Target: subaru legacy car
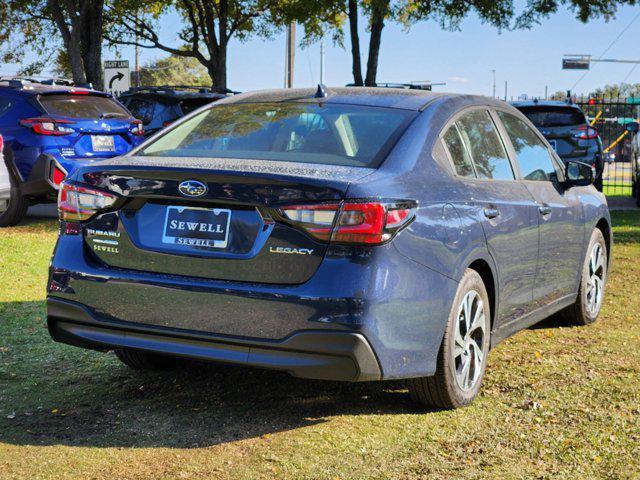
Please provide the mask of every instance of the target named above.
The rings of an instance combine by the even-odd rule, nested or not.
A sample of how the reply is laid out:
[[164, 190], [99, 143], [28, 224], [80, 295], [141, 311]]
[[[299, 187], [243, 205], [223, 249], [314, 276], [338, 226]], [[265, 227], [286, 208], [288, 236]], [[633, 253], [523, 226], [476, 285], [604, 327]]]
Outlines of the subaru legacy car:
[[58, 196], [61, 228], [48, 279], [48, 328], [54, 340], [85, 348], [114, 352], [127, 366], [140, 369], [167, 367], [179, 357], [283, 370], [300, 377], [350, 381], [407, 379], [414, 400], [445, 409], [470, 404], [480, 388], [490, 348], [514, 333], [557, 312], [580, 325], [596, 321], [602, 305], [612, 241], [609, 214], [604, 197], [593, 188], [591, 165], [570, 161], [563, 164], [543, 137], [520, 111], [500, 101], [477, 96], [360, 87], [328, 89], [321, 87], [248, 93], [228, 98], [186, 117], [126, 156], [85, 166], [65, 180]]
[[142, 142], [144, 130], [140, 121], [135, 119], [126, 109], [108, 94], [89, 89], [53, 83], [43, 83], [30, 79], [0, 79], [0, 133], [5, 137], [5, 155], [10, 169], [13, 186], [8, 206], [0, 215], [0, 227], [15, 225], [21, 220], [30, 204], [55, 201], [58, 187], [62, 180], [78, 166], [99, 158], [108, 158], [124, 154]]
[[576, 104], [560, 101], [536, 100], [520, 102], [513, 102], [514, 106], [522, 112], [542, 133], [563, 161], [575, 160], [590, 164], [595, 170], [595, 177], [594, 184], [598, 190], [602, 192], [603, 184], [604, 159], [602, 143], [598, 131], [590, 125], [580, 107]]

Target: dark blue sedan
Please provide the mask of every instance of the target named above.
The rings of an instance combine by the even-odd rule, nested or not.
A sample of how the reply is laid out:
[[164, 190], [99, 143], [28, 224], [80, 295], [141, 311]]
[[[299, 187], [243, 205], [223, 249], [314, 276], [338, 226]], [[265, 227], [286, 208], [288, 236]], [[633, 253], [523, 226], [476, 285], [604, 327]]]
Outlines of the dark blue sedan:
[[479, 392], [490, 349], [510, 335], [557, 312], [579, 325], [596, 321], [602, 305], [612, 243], [609, 212], [604, 197], [594, 189], [591, 165], [570, 161], [565, 165], [524, 115], [505, 103], [484, 97], [405, 90], [321, 87], [242, 94], [199, 109], [125, 156], [81, 168], [63, 183], [59, 198], [61, 227], [48, 282], [48, 326], [54, 340], [86, 348], [114, 352], [126, 365], [141, 369], [167, 367], [179, 357], [283, 370], [300, 377], [352, 381], [408, 379], [410, 393], [419, 402], [447, 409], [468, 405]]

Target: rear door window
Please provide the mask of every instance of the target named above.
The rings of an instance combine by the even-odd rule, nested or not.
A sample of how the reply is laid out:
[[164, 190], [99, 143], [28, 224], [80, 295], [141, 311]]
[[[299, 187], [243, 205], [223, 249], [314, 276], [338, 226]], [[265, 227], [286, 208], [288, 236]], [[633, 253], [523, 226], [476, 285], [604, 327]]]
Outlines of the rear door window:
[[518, 109], [538, 128], [551, 127], [572, 126], [587, 124], [584, 114], [578, 109], [570, 107], [548, 107], [522, 107]]
[[477, 109], [463, 115], [456, 123], [464, 144], [471, 156], [478, 178], [500, 180], [511, 180], [516, 179], [508, 156], [491, 117], [488, 111]]
[[523, 179], [527, 180], [542, 181], [551, 181], [557, 179], [557, 175], [553, 160], [549, 151], [546, 145], [530, 127], [522, 120], [513, 115], [498, 110], [498, 115], [503, 124], [516, 153]]
[[455, 170], [458, 175], [466, 177], [474, 177], [476, 176], [470, 155], [463, 142], [458, 129], [454, 123], [443, 136], [443, 140], [451, 158]]
[[62, 94], [52, 94], [50, 95], [41, 95], [38, 99], [48, 114], [71, 118], [82, 119], [130, 118], [128, 111], [112, 98], [94, 95]]

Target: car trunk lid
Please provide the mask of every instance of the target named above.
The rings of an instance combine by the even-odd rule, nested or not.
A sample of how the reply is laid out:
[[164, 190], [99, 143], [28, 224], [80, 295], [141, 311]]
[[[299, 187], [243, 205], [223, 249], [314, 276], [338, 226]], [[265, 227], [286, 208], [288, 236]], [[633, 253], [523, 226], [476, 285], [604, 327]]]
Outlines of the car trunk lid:
[[302, 230], [282, 220], [278, 214], [280, 207], [313, 203], [339, 202], [343, 200], [349, 183], [374, 171], [366, 168], [246, 160], [167, 158], [157, 159], [146, 157], [141, 159], [129, 158], [115, 160], [108, 166], [104, 161], [82, 170], [80, 183], [112, 191], [124, 197], [125, 201], [118, 210], [101, 214], [88, 222], [84, 230], [86, 244], [98, 260], [109, 266], [160, 273], [233, 281], [287, 284], [301, 284], [313, 275], [323, 258], [328, 245], [313, 238]]

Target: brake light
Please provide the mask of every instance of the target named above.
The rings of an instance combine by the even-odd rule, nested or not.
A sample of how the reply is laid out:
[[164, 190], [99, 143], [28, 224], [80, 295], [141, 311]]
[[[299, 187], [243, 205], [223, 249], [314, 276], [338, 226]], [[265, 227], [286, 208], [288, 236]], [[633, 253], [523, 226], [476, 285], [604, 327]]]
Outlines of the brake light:
[[145, 132], [143, 124], [141, 120], [136, 119], [131, 122], [132, 124], [130, 131], [133, 135], [139, 136], [143, 136]]
[[74, 133], [75, 129], [65, 126], [65, 125], [73, 123], [72, 121], [42, 117], [23, 119], [19, 121], [19, 125], [32, 129], [36, 134], [60, 136]]
[[578, 129], [573, 130], [573, 137], [579, 139], [594, 139], [598, 137], [598, 131], [592, 127], [586, 125], [576, 128]]
[[0, 135], [0, 157], [2, 157], [3, 151], [4, 141], [2, 135]]
[[100, 211], [109, 208], [116, 202], [118, 197], [114, 194], [75, 185], [68, 184], [63, 182], [60, 187], [58, 195], [58, 210], [60, 219], [64, 221], [86, 221]]
[[415, 216], [415, 202], [404, 202], [373, 202], [334, 204], [292, 206], [281, 209], [282, 215], [291, 223], [301, 228], [319, 240], [339, 244], [380, 245], [389, 241], [402, 229], [409, 225]]
[[167, 120], [169, 121], [164, 121], [162, 125], [164, 126], [162, 127], [166, 127], [172, 124], [175, 120]]
[[77, 90], [79, 89], [72, 89], [68, 92], [71, 94], [76, 95], [88, 95], [92, 92], [89, 90], [83, 89]]

